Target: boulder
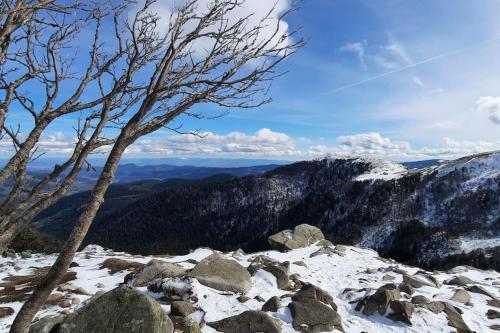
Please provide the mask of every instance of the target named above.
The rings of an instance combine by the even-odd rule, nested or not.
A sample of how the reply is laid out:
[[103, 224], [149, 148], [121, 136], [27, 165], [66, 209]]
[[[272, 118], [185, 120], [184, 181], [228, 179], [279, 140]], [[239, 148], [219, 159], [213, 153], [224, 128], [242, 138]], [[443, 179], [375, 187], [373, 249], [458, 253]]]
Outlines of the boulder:
[[395, 280], [395, 277], [391, 275], [387, 274], [382, 277], [382, 281], [391, 281]]
[[171, 305], [171, 315], [173, 316], [177, 316], [186, 317], [195, 312], [195, 308], [194, 307], [191, 303], [184, 301], [173, 301]]
[[470, 294], [466, 291], [462, 289], [460, 289], [456, 291], [452, 297], [451, 300], [461, 303], [466, 304], [470, 302], [470, 298], [471, 298]]
[[188, 323], [190, 324], [186, 324], [185, 329], [184, 327], [183, 333], [201, 333], [201, 331], [200, 327], [198, 323]]
[[134, 273], [132, 285], [135, 287], [142, 287], [147, 286], [148, 283], [158, 278], [162, 278], [179, 277], [186, 275], [186, 271], [183, 267], [179, 265], [174, 263], [170, 263], [157, 259], [153, 259], [147, 264], [139, 270]]
[[310, 253], [310, 258], [311, 258], [322, 255], [332, 256], [335, 254], [339, 254], [329, 247], [324, 247], [320, 249], [311, 254]]
[[323, 247], [333, 247], [334, 245], [333, 243], [326, 239], [323, 239], [316, 243], [316, 246]]
[[474, 284], [475, 282], [469, 278], [465, 276], [456, 276], [451, 279], [444, 282], [445, 284], [452, 285], [456, 285], [465, 287], [466, 286], [469, 284]]
[[459, 311], [454, 307], [448, 303], [443, 303], [444, 307], [444, 311], [448, 319], [448, 325], [452, 327], [456, 328], [459, 333], [472, 333], [471, 329], [470, 329], [464, 321]]
[[335, 310], [337, 310], [337, 305], [334, 303], [333, 298], [329, 293], [318, 287], [311, 284], [305, 284], [295, 295], [291, 296], [293, 301], [300, 301], [304, 299], [310, 299], [318, 301], [330, 306]]
[[223, 291], [230, 291], [245, 294], [251, 289], [251, 277], [247, 269], [242, 266], [234, 260], [224, 258], [222, 255], [217, 254], [213, 254], [204, 259], [195, 266], [189, 274], [190, 276], [195, 278], [202, 284], [215, 289]]
[[15, 310], [9, 307], [0, 307], [0, 319], [7, 317], [8, 317], [14, 314]]
[[135, 333], [143, 332], [158, 333], [173, 333], [173, 324], [162, 308], [155, 300], [132, 288], [124, 286], [122, 286], [108, 292], [88, 303], [76, 312], [69, 315], [62, 323], [57, 333], [120, 333], [124, 332]]
[[343, 331], [342, 322], [340, 315], [335, 310], [321, 302], [313, 299], [303, 298], [298, 301], [291, 302], [288, 306], [291, 312], [293, 320], [292, 324], [294, 329], [301, 332], [328, 332], [335, 329]]
[[306, 247], [314, 244], [321, 240], [325, 239], [323, 234], [319, 228], [306, 224], [302, 224], [295, 227], [293, 231], [289, 229], [280, 232], [269, 237], [268, 236], [268, 241], [272, 248], [276, 250], [282, 251], [286, 251], [294, 249]]
[[420, 304], [419, 306], [428, 310], [436, 314], [438, 314], [444, 311], [445, 307], [445, 306], [444, 302], [436, 301], [431, 301], [431, 302], [423, 304]]
[[435, 288], [436, 286], [435, 284], [428, 282], [415, 276], [409, 275], [403, 275], [403, 282], [406, 283], [414, 288], [420, 288], [424, 286], [427, 286]]
[[359, 307], [363, 306], [363, 314], [370, 316], [377, 312], [381, 315], [384, 315], [391, 301], [399, 300], [401, 296], [399, 291], [395, 285], [387, 285], [379, 288], [375, 293], [364, 298], [358, 306]]
[[495, 298], [496, 299], [493, 299], [487, 300], [487, 304], [490, 306], [491, 306], [495, 307], [500, 308], [500, 300]]
[[473, 285], [471, 286], [467, 286], [465, 289], [470, 292], [475, 293], [477, 293], [485, 295], [493, 299], [496, 299], [496, 297], [491, 293], [482, 287], [481, 286]]
[[257, 332], [268, 333], [281, 333], [281, 325], [279, 321], [271, 317], [263, 311], [246, 311], [241, 314], [214, 322], [207, 323], [207, 325], [215, 329], [219, 332], [228, 333], [253, 333]]
[[408, 294], [409, 296], [413, 295], [415, 291], [413, 287], [406, 283], [402, 283], [400, 284], [399, 284], [398, 288], [400, 291], [401, 292]]
[[486, 314], [488, 319], [496, 319], [500, 318], [500, 312], [496, 310], [492, 309], [488, 309]]
[[420, 305], [422, 304], [426, 304], [430, 302], [430, 300], [426, 297], [422, 295], [417, 295], [413, 297], [412, 296], [411, 302], [414, 304]]
[[395, 300], [397, 301], [391, 301], [390, 303], [390, 307], [393, 312], [387, 316], [392, 320], [404, 322], [405, 323], [409, 325], [411, 325], [411, 319], [414, 309], [414, 307], [412, 303], [407, 301], [401, 301]]
[[111, 274], [113, 274], [126, 270], [134, 270], [142, 268], [145, 265], [137, 262], [127, 261], [122, 259], [116, 258], [109, 258], [105, 260], [102, 262], [100, 269], [109, 269]]
[[64, 283], [66, 284], [62, 284], [56, 289], [59, 291], [64, 292], [68, 292], [80, 295], [85, 295], [87, 296], [92, 295], [84, 289], [84, 288], [71, 285], [72, 284]]
[[40, 319], [36, 321], [32, 324], [31, 325], [28, 333], [53, 333], [57, 329], [67, 316], [68, 315], [58, 315], [56, 316], [47, 316]]
[[279, 297], [275, 296], [272, 296], [262, 307], [262, 311], [277, 312], [278, 310], [281, 306], [281, 302]]

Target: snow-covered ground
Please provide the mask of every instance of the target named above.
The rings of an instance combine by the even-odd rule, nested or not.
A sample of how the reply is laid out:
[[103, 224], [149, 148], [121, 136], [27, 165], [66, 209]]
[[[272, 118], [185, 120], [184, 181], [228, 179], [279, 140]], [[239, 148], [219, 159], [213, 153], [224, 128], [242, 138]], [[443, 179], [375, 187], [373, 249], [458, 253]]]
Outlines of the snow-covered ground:
[[[302, 281], [311, 283], [325, 290], [332, 295], [337, 305], [345, 331], [356, 333], [363, 332], [378, 333], [401, 332], [456, 332], [447, 323], [447, 319], [444, 313], [437, 315], [423, 308], [416, 308], [412, 318], [412, 326], [396, 322], [377, 314], [368, 317], [354, 310], [355, 304], [351, 304], [348, 294], [342, 292], [347, 288], [377, 288], [389, 282], [397, 284], [402, 281], [402, 275], [388, 268], [397, 266], [410, 274], [416, 273], [419, 269], [406, 266], [378, 257], [377, 253], [371, 250], [347, 246], [346, 256], [332, 255], [309, 256], [319, 248], [314, 245], [307, 248], [293, 250], [285, 253], [272, 251], [243, 255], [223, 254], [228, 258], [236, 260], [243, 266], [248, 266], [252, 258], [260, 253], [282, 262], [287, 261], [292, 262], [303, 261], [308, 267], [290, 264], [290, 274], [298, 273]], [[168, 257], [145, 257], [119, 253], [93, 246], [77, 254], [75, 261], [79, 266], [70, 269], [77, 273], [77, 279], [69, 283], [75, 286], [82, 287], [91, 294], [112, 289], [122, 283], [128, 270], [111, 275], [108, 270], [100, 268], [101, 263], [107, 258], [118, 258], [147, 264], [152, 258], [178, 263], [187, 268], [194, 267], [186, 260], [193, 259], [198, 261], [215, 252], [209, 249], [199, 249], [186, 256]], [[252, 287], [248, 295], [252, 299], [242, 304], [236, 298], [240, 295], [224, 293], [202, 285], [194, 280], [194, 290], [197, 295], [202, 295], [196, 305], [206, 312], [205, 321], [210, 322], [238, 314], [246, 310], [260, 310], [263, 303], [252, 298], [259, 295], [266, 300], [273, 296], [281, 296], [290, 292], [278, 289], [274, 276], [260, 269], [252, 279]], [[415, 295], [423, 295], [432, 300], [446, 301], [461, 309], [466, 323], [474, 332], [494, 332], [488, 327], [495, 324], [500, 325], [500, 319], [491, 320], [486, 317], [488, 296], [471, 292], [471, 305], [466, 305], [449, 300], [458, 286], [445, 285], [440, 288], [424, 287], [416, 289]], [[34, 267], [42, 267], [50, 265], [56, 256], [34, 255], [28, 259], [12, 259], [0, 258], [0, 282], [8, 276], [31, 274]], [[500, 274], [493, 271], [482, 271], [471, 268], [459, 267], [448, 273], [442, 272], [436, 273], [435, 278], [441, 282], [457, 275], [467, 276], [496, 296], [500, 297], [499, 287], [495, 284], [500, 282]], [[292, 300], [286, 296], [282, 301], [282, 306], [278, 312], [269, 314], [281, 320], [284, 332], [295, 332], [291, 325], [292, 319], [289, 309], [285, 306]], [[67, 310], [56, 306], [47, 306], [39, 313], [39, 317]], [[0, 320], [0, 332], [7, 332], [14, 315]], [[17, 311], [22, 303], [15, 302], [1, 305], [11, 307]], [[392, 281], [382, 281], [384, 275], [390, 275], [396, 279]], [[202, 332], [216, 332], [204, 324]], [[70, 306], [69, 311], [77, 310], [82, 304]], [[156, 297], [144, 288], [138, 288], [151, 296]], [[83, 302], [91, 297], [78, 295]], [[168, 305], [162, 305], [167, 313], [170, 309]]]

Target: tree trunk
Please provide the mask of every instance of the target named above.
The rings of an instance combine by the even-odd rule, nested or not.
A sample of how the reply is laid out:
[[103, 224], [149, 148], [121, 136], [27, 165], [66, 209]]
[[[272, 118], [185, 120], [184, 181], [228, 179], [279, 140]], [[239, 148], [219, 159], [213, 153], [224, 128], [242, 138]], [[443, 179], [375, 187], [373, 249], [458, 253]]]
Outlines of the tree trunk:
[[56, 261], [42, 281], [40, 285], [23, 305], [16, 317], [10, 330], [10, 333], [27, 333], [32, 320], [36, 314], [45, 303], [48, 297], [57, 286], [68, 269], [76, 253], [87, 233], [100, 207], [104, 200], [104, 196], [111, 182], [120, 160], [123, 153], [128, 144], [126, 136], [122, 134], [112, 149], [100, 176], [92, 191], [91, 196], [63, 248]]

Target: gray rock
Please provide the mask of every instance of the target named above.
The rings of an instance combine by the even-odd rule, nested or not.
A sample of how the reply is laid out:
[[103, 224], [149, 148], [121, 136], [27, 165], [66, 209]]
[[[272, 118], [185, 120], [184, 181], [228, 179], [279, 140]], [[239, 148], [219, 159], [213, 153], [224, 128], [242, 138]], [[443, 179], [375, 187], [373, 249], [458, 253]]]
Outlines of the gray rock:
[[413, 287], [406, 283], [402, 283], [400, 284], [399, 284], [398, 288], [400, 291], [401, 292], [408, 294], [409, 296], [413, 295], [415, 291]]
[[277, 285], [279, 289], [285, 290], [289, 289], [290, 285], [289, 276], [289, 263], [287, 262], [288, 263], [278, 265], [276, 266], [267, 266], [263, 268], [266, 271], [270, 273], [275, 277], [277, 281]]
[[435, 284], [425, 281], [415, 276], [407, 275], [403, 275], [403, 282], [408, 284], [414, 288], [420, 288], [424, 286], [427, 286], [435, 288], [436, 286]]
[[311, 258], [321, 255], [333, 256], [333, 255], [338, 253], [328, 247], [324, 247], [320, 249], [311, 254], [310, 257]]
[[14, 309], [10, 307], [0, 307], [0, 319], [3, 318], [8, 317], [14, 314]]
[[186, 317], [195, 312], [195, 308], [194, 307], [191, 303], [184, 301], [173, 301], [171, 305], [171, 315], [175, 316], [179, 316]]
[[444, 282], [446, 284], [451, 285], [466, 286], [469, 284], [474, 284], [475, 282], [469, 278], [465, 276], [455, 276], [455, 277], [451, 279]]
[[390, 306], [393, 311], [394, 312], [388, 315], [388, 316], [391, 320], [404, 322], [405, 323], [409, 325], [411, 325], [411, 319], [414, 309], [414, 307], [412, 303], [405, 301], [399, 301], [395, 300], [397, 301], [391, 301]]
[[234, 260], [227, 259], [218, 254], [213, 254], [198, 263], [189, 274], [190, 276], [195, 278], [202, 284], [215, 289], [223, 291], [231, 291], [246, 294], [251, 288], [251, 277], [247, 269], [242, 266]]
[[243, 295], [242, 295], [238, 297], [237, 296], [237, 300], [241, 303], [244, 303], [250, 300], [251, 298], [247, 296]]
[[257, 332], [268, 333], [281, 333], [281, 325], [279, 321], [271, 317], [266, 313], [262, 311], [245, 311], [239, 315], [223, 319], [219, 321], [207, 323], [207, 325], [215, 329], [220, 332], [227, 333], [253, 333]]
[[431, 301], [431, 302], [419, 305], [422, 307], [436, 314], [438, 314], [444, 311], [445, 307], [445, 306], [444, 302], [436, 301]]
[[333, 243], [328, 240], [324, 239], [316, 243], [316, 246], [325, 247], [333, 247], [334, 245]]
[[294, 230], [285, 230], [273, 235], [268, 237], [268, 241], [272, 248], [276, 250], [282, 251], [286, 251], [294, 249], [306, 247], [316, 243], [321, 240], [325, 239], [323, 234], [319, 228], [306, 224], [302, 224], [297, 226], [296, 226]]
[[473, 333], [470, 329], [466, 324], [463, 319], [459, 311], [454, 307], [448, 303], [444, 303], [444, 311], [448, 319], [448, 325], [452, 327], [456, 328], [459, 333]]
[[471, 286], [467, 286], [465, 289], [470, 292], [475, 293], [477, 293], [485, 295], [493, 299], [497, 298], [491, 293], [482, 287], [481, 286], [473, 285]]
[[496, 310], [492, 309], [488, 309], [486, 314], [488, 319], [492, 319], [491, 320], [500, 318], [500, 312]]
[[142, 287], [147, 286], [148, 283], [158, 278], [163, 278], [180, 277], [186, 275], [186, 271], [183, 267], [179, 265], [174, 263], [170, 263], [156, 259], [153, 259], [147, 264], [142, 268], [134, 273], [134, 277], [133, 286], [138, 287]]
[[347, 247], [343, 245], [338, 245], [336, 246], [335, 247], [335, 251], [343, 253], [347, 251]]
[[387, 274], [382, 277], [382, 281], [390, 281], [395, 280], [395, 277], [391, 275]]
[[281, 306], [281, 302], [279, 297], [275, 296], [272, 296], [262, 307], [262, 311], [277, 312], [278, 310]]
[[496, 299], [487, 300], [487, 304], [490, 306], [491, 306], [495, 307], [500, 308], [500, 300], [495, 298]]
[[343, 331], [342, 322], [340, 315], [335, 310], [321, 302], [313, 299], [304, 298], [299, 301], [292, 301], [288, 306], [291, 312], [293, 319], [292, 325], [295, 330], [302, 332], [320, 332], [331, 331], [335, 329]]
[[307, 284], [302, 286], [302, 287], [296, 294], [292, 296], [292, 301], [300, 301], [304, 299], [310, 299], [315, 300], [321, 302], [330, 306], [335, 310], [337, 310], [337, 306], [334, 301], [332, 296], [324, 290], [318, 287], [311, 284]]
[[47, 316], [40, 319], [36, 321], [31, 325], [29, 329], [29, 333], [54, 333], [55, 329], [57, 329], [67, 316], [68, 315], [59, 315], [55, 316]]
[[200, 327], [198, 323], [190, 323], [186, 325], [183, 331], [183, 333], [201, 333], [201, 331]]
[[135, 333], [145, 332], [154, 333], [173, 333], [173, 324], [162, 308], [155, 300], [132, 288], [124, 286], [121, 286], [106, 293], [85, 305], [76, 312], [69, 315], [62, 323], [57, 333], [120, 333], [124, 332]]
[[384, 315], [391, 301], [399, 300], [401, 296], [399, 291], [395, 285], [387, 285], [380, 288], [372, 295], [367, 296], [364, 300], [361, 301], [363, 306], [363, 314], [370, 316], [377, 312], [381, 315]]
[[413, 297], [412, 296], [411, 302], [414, 304], [420, 305], [421, 304], [426, 304], [430, 302], [428, 298], [422, 295], [417, 295]]
[[451, 300], [461, 303], [466, 304], [470, 302], [470, 298], [471, 298], [470, 294], [466, 291], [462, 289], [460, 289], [456, 291], [452, 297]]

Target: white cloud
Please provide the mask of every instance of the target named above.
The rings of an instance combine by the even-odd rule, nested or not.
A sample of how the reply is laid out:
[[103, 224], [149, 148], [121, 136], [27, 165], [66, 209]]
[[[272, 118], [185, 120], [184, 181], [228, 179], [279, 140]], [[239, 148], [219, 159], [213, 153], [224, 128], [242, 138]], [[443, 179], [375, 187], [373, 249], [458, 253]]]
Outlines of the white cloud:
[[357, 56], [360, 63], [362, 67], [366, 69], [367, 68], [365, 60], [365, 56], [367, 44], [367, 40], [362, 40], [364, 41], [350, 43], [343, 45], [340, 49], [340, 51], [353, 53]]
[[[255, 43], [261, 42], [270, 38], [275, 34], [276, 28], [279, 22], [279, 33], [276, 34], [274, 42], [280, 42], [280, 37], [288, 31], [288, 23], [281, 19], [281, 15], [287, 11], [290, 7], [290, 0], [263, 1], [261, 0], [241, 0], [239, 4], [232, 10], [228, 12], [225, 18], [228, 25], [235, 24], [239, 19], [247, 19], [247, 31], [259, 25], [264, 18], [266, 20], [263, 25], [259, 38]], [[168, 31], [171, 18], [174, 17], [177, 10], [186, 4], [187, 0], [168, 1], [162, 0], [156, 2], [150, 6], [148, 12], [158, 15], [160, 19], [157, 28], [160, 33]], [[194, 41], [189, 47], [193, 52], [195, 56], [200, 56], [207, 52], [214, 43], [214, 38], [206, 37]], [[195, 15], [205, 15], [209, 7], [214, 0], [199, 0], [196, 2]], [[184, 28], [184, 33], [186, 34], [193, 30], [198, 23], [196, 19], [191, 19]], [[138, 9], [143, 7], [145, 0], [141, 0], [130, 13], [131, 20]], [[216, 27], [210, 26], [203, 32], [209, 32]], [[239, 38], [246, 38], [244, 32]], [[282, 43], [288, 43], [291, 41], [286, 40]]]
[[500, 97], [488, 96], [482, 96], [478, 98], [475, 104], [474, 109], [477, 111], [483, 112], [488, 115], [488, 117], [492, 122], [496, 124], [500, 124]]

